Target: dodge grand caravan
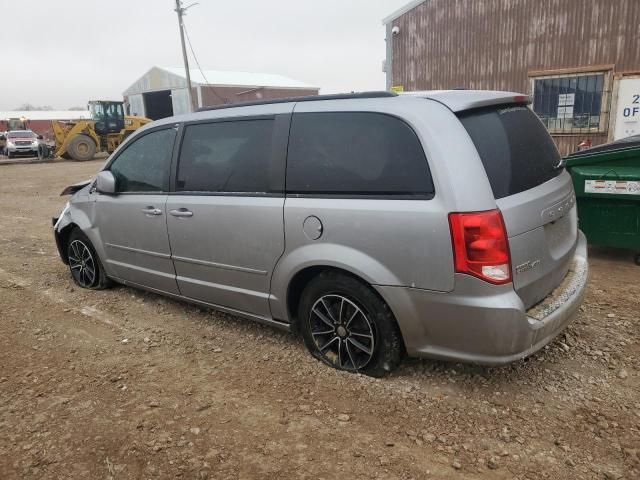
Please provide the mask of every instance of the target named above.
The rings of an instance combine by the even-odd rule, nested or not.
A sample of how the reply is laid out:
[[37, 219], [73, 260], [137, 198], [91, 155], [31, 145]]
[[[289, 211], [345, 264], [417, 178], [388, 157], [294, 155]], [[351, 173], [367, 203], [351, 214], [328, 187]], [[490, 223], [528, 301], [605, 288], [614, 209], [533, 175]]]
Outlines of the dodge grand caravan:
[[588, 273], [585, 239], [577, 227], [575, 197], [570, 179], [548, 132], [527, 105], [529, 98], [514, 93], [478, 91], [439, 91], [397, 95], [386, 92], [291, 99], [211, 109], [157, 121], [136, 132], [111, 156], [95, 180], [67, 188], [73, 195], [54, 225], [57, 247], [76, 284], [94, 290], [117, 282], [232, 313], [300, 333], [312, 354], [335, 368], [378, 376], [396, 367], [404, 354], [498, 366], [527, 356], [549, 343], [568, 323], [582, 301]]

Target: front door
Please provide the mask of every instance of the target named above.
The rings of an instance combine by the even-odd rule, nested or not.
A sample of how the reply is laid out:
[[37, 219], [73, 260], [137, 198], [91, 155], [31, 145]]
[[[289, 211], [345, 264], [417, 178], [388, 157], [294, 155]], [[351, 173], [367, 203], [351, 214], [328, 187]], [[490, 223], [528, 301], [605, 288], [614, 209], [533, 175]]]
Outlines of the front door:
[[279, 119], [273, 116], [241, 120], [209, 122], [186, 125], [176, 173], [175, 188], [167, 202], [167, 224], [178, 285], [182, 295], [209, 303], [264, 317], [270, 317], [269, 304], [270, 281], [273, 268], [284, 250], [283, 207], [284, 162], [289, 115]]
[[107, 167], [113, 174], [116, 180], [116, 195], [98, 194], [96, 209], [96, 223], [105, 253], [105, 268], [109, 274], [123, 280], [165, 292], [178, 293], [167, 233], [166, 208], [169, 173], [176, 132], [175, 128], [169, 127], [137, 136]]

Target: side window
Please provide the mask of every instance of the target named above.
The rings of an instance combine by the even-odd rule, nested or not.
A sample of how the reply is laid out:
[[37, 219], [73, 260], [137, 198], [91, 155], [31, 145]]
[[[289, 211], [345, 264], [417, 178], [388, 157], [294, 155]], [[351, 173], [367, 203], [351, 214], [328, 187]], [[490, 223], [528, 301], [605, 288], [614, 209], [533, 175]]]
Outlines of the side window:
[[260, 193], [269, 192], [269, 184], [271, 165], [272, 140], [274, 129], [274, 120], [270, 119], [242, 120], [190, 125], [186, 127], [183, 139], [177, 173], [177, 190], [199, 192], [251, 192]]
[[402, 120], [385, 114], [356, 112], [306, 113], [294, 114], [291, 130], [288, 153], [286, 185], [287, 191], [293, 193], [383, 195], [432, 195], [434, 190], [431, 176], [423, 149], [414, 131]]
[[174, 127], [149, 133], [133, 141], [114, 161], [109, 168], [116, 180], [116, 190], [121, 193], [130, 192], [161, 192], [166, 190], [165, 186], [169, 173], [170, 165], [176, 132]]

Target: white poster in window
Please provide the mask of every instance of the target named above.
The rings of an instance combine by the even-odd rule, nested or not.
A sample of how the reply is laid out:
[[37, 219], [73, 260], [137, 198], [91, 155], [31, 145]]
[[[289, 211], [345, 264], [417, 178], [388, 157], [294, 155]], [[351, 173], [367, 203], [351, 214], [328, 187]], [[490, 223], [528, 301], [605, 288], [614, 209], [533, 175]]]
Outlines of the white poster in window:
[[635, 76], [630, 78], [623, 78], [619, 80], [618, 100], [615, 121], [614, 136], [614, 140], [616, 140], [630, 136], [640, 134], [640, 77]]
[[558, 106], [573, 106], [575, 103], [575, 93], [571, 93], [569, 94], [560, 94], [558, 97]]
[[574, 108], [572, 104], [571, 106], [562, 106], [558, 107], [557, 114], [557, 118], [573, 118], [573, 112]]

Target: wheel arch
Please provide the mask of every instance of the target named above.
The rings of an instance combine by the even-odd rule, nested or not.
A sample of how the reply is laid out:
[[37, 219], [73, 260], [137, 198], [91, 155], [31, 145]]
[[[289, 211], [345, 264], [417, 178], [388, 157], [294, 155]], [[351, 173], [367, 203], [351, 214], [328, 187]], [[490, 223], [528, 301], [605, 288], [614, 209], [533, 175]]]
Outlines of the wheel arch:
[[389, 303], [372, 284], [360, 275], [344, 267], [326, 264], [317, 264], [304, 267], [295, 273], [292, 277], [287, 286], [286, 295], [286, 307], [287, 315], [291, 325], [291, 330], [296, 333], [299, 333], [298, 322], [298, 309], [303, 291], [312, 280], [321, 274], [329, 272], [338, 273], [350, 277], [366, 286], [382, 301], [388, 306], [395, 319], [395, 315]]
[[70, 208], [60, 219], [55, 231], [56, 242], [60, 251], [60, 255], [64, 263], [68, 263], [66, 248], [68, 239], [71, 232], [76, 228], [82, 231], [88, 238], [100, 259], [103, 260], [106, 258], [104, 248], [97, 231], [91, 219], [93, 216], [91, 209], [93, 205], [92, 202], [80, 202], [80, 204], [75, 204], [71, 202]]
[[62, 260], [65, 264], [68, 264], [68, 250], [67, 252], [68, 242], [69, 238], [72, 231], [77, 228], [81, 228], [74, 222], [70, 222], [65, 225], [59, 228], [55, 231], [56, 239], [58, 246], [60, 256]]
[[[280, 259], [275, 267], [271, 280], [270, 308], [273, 317], [293, 324], [297, 311], [291, 309], [292, 304], [289, 300], [290, 295], [296, 300], [296, 294], [304, 288], [296, 286], [301, 282], [306, 285], [310, 279], [312, 274], [319, 274], [322, 270], [331, 269], [342, 272], [355, 278], [376, 290], [375, 285], [401, 285], [400, 280], [383, 264], [377, 259], [362, 251], [344, 245], [328, 243], [322, 243], [306, 244], [285, 253]], [[388, 305], [390, 304], [383, 298]]]

